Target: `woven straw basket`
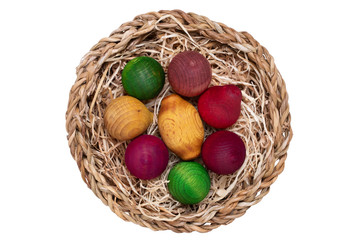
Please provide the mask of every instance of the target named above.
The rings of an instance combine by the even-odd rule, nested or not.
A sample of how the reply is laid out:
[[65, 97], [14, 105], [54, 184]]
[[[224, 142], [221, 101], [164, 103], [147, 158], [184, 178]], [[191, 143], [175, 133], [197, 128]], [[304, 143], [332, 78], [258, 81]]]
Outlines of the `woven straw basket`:
[[[66, 117], [66, 126], [70, 151], [78, 166], [84, 181], [99, 199], [121, 218], [154, 230], [171, 230], [175, 232], [207, 232], [220, 226], [228, 224], [245, 214], [246, 210], [260, 201], [269, 191], [270, 186], [284, 169], [284, 164], [292, 134], [288, 101], [288, 96], [284, 82], [274, 63], [273, 57], [248, 32], [240, 32], [200, 15], [177, 10], [153, 12], [137, 16], [133, 20], [122, 25], [107, 37], [100, 40], [82, 59], [76, 70], [77, 78], [71, 89]], [[186, 50], [197, 51], [207, 58], [212, 67], [212, 79], [211, 86], [231, 84], [237, 85], [243, 92], [241, 115], [237, 122], [227, 130], [235, 132], [243, 139], [247, 150], [247, 156], [242, 167], [232, 175], [218, 175], [210, 171], [211, 187], [209, 194], [203, 201], [195, 205], [183, 205], [172, 198], [167, 189], [167, 176], [172, 166], [181, 160], [171, 152], [167, 168], [160, 177], [150, 180], [139, 180], [129, 173], [124, 163], [124, 153], [129, 141], [121, 142], [111, 138], [104, 127], [103, 117], [106, 106], [112, 99], [125, 94], [121, 82], [121, 71], [127, 62], [137, 56], [149, 56], [155, 58], [163, 67], [166, 73], [168, 64], [175, 55]], [[158, 97], [144, 102], [148, 109], [154, 113], [153, 122], [146, 133], [158, 136], [157, 116], [162, 99], [173, 92], [166, 78], [165, 86]], [[205, 137], [217, 130], [205, 125]], [[185, 98], [196, 107], [197, 98]], [[194, 161], [202, 163], [201, 157]]]

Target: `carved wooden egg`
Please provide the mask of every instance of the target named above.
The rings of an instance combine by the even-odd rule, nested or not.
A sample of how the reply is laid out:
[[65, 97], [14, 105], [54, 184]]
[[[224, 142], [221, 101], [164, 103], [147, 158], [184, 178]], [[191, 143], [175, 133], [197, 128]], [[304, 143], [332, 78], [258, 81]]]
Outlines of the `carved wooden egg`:
[[193, 159], [199, 156], [201, 151], [201, 146], [204, 139], [204, 128], [199, 114], [194, 106], [177, 95], [175, 93], [164, 98], [161, 103], [158, 122], [159, 129], [161, 136], [167, 147], [182, 159], [187, 160]]
[[198, 52], [192, 51], [186, 51], [176, 55], [172, 60], [169, 65], [168, 70], [168, 76], [169, 82], [174, 91], [179, 94], [183, 96], [190, 97], [198, 96], [206, 89], [207, 89], [211, 81], [212, 73], [210, 64], [206, 58]]
[[153, 120], [153, 113], [150, 112], [142, 102], [135, 98], [130, 96], [121, 96], [109, 102], [111, 103], [106, 107], [104, 115], [104, 120], [105, 126], [108, 132], [112, 137], [117, 139], [121, 141], [125, 140], [129, 140], [134, 138], [145, 132]]
[[165, 82], [165, 74], [163, 69], [161, 65], [154, 59], [150, 57], [142, 56], [133, 59], [127, 63], [122, 72], [122, 83], [125, 90], [128, 94], [138, 99], [143, 100], [150, 99], [155, 97], [159, 94], [163, 87]]
[[175, 165], [171, 170], [168, 176], [169, 181], [168, 186], [169, 191], [174, 198], [178, 201], [184, 204], [195, 204], [201, 202], [207, 195], [209, 191], [210, 187], [210, 178], [208, 173], [206, 169], [200, 164], [196, 162], [188, 161], [190, 162], [181, 162]]
[[222, 131], [218, 131], [210, 135], [205, 141], [202, 147], [202, 158], [204, 163], [208, 169], [218, 174], [226, 175], [227, 174], [231, 174], [238, 170], [241, 167], [245, 160], [246, 154], [246, 149], [244, 143], [240, 137], [236, 134], [229, 131], [224, 130]]
[[198, 101], [198, 108], [201, 118], [209, 125], [216, 128], [225, 128], [229, 127], [235, 123], [240, 116], [241, 106], [241, 101], [242, 97], [241, 90], [237, 86], [233, 85], [227, 85], [225, 86], [216, 86], [208, 88], [200, 97]]
[[163, 171], [165, 170], [168, 163], [169, 157], [169, 153], [167, 148], [161, 139], [155, 136], [149, 135], [141, 135], [132, 141], [128, 146], [125, 153], [125, 163], [130, 173], [138, 178], [143, 179], [151, 179], [160, 176]]

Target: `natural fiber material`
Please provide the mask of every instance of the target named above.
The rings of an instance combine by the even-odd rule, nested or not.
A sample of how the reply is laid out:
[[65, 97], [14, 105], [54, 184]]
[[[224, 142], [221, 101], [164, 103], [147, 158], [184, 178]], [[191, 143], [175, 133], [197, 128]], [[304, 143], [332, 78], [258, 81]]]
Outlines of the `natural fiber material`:
[[[100, 40], [83, 58], [77, 69], [77, 79], [70, 92], [66, 121], [66, 126], [71, 153], [77, 163], [84, 181], [97, 197], [122, 219], [156, 230], [164, 230], [169, 229], [176, 232], [206, 232], [216, 228], [223, 224], [228, 224], [245, 213], [247, 209], [260, 201], [269, 191], [270, 186], [283, 170], [288, 148], [292, 135], [287, 93], [284, 82], [274, 63], [273, 57], [247, 32], [238, 32], [220, 23], [214, 22], [205, 17], [177, 10], [153, 12], [137, 16], [133, 21], [123, 24], [108, 37]], [[163, 67], [166, 73], [170, 61], [176, 54], [186, 50], [196, 50], [208, 59], [212, 68], [212, 86], [217, 85], [235, 84], [241, 88], [243, 97], [241, 115], [237, 122], [229, 129], [243, 138], [247, 151], [247, 156], [242, 168], [231, 175], [220, 175], [210, 172], [211, 186], [209, 194], [201, 203], [194, 205], [183, 205], [173, 199], [167, 190], [167, 178], [170, 168], [181, 159], [172, 154], [167, 168], [161, 176], [152, 180], [139, 180], [129, 173], [124, 163], [124, 153], [129, 141], [120, 142], [110, 137], [104, 126], [103, 116], [105, 108], [112, 99], [125, 94], [121, 82], [121, 71], [127, 62], [137, 56], [149, 56], [155, 58]], [[154, 112], [153, 124], [147, 129], [147, 134], [159, 136], [157, 117], [162, 99], [173, 92], [166, 78], [165, 86], [157, 98], [144, 102], [150, 111]], [[205, 125], [205, 137], [217, 130]], [[196, 106], [197, 98], [192, 98], [187, 100]], [[202, 163], [200, 158], [195, 160]]]

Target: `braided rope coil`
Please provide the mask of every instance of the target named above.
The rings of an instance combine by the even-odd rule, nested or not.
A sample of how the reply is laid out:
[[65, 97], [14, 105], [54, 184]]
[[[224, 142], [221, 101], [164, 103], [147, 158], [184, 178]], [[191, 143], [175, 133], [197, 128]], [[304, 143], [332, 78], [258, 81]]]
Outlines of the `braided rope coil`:
[[[77, 78], [70, 92], [66, 120], [67, 137], [71, 153], [78, 166], [84, 181], [99, 199], [121, 218], [154, 230], [171, 230], [175, 232], [207, 232], [222, 225], [228, 224], [245, 213], [247, 209], [257, 203], [269, 192], [270, 186], [283, 170], [288, 148], [292, 137], [291, 120], [285, 83], [277, 69], [273, 58], [266, 49], [262, 46], [247, 32], [238, 32], [231, 28], [193, 13], [185, 13], [179, 10], [152, 12], [136, 16], [134, 20], [123, 24], [108, 37], [100, 40], [82, 59], [76, 70]], [[124, 94], [121, 82], [121, 71], [128, 60], [141, 55], [151, 56], [161, 63], [165, 71], [173, 56], [184, 50], [195, 50], [206, 56], [212, 66], [213, 74], [211, 85], [235, 84], [241, 88], [243, 93], [242, 114], [237, 123], [228, 130], [235, 132], [245, 140], [248, 155], [245, 163], [240, 170], [230, 176], [221, 176], [211, 173], [212, 185], [209, 195], [202, 203], [192, 206], [184, 206], [172, 199], [166, 188], [168, 170], [180, 160], [172, 153], [168, 168], [159, 178], [147, 181], [137, 179], [129, 174], [124, 164], [124, 154], [128, 142], [119, 142], [109, 137], [103, 123], [103, 112], [110, 100]], [[148, 134], [158, 135], [157, 122], [157, 115], [162, 98], [173, 92], [167, 81], [163, 90], [157, 98], [143, 103], [154, 113], [154, 121], [147, 131]], [[217, 130], [207, 126], [204, 132], [206, 136]], [[197, 100], [188, 100], [195, 105]]]

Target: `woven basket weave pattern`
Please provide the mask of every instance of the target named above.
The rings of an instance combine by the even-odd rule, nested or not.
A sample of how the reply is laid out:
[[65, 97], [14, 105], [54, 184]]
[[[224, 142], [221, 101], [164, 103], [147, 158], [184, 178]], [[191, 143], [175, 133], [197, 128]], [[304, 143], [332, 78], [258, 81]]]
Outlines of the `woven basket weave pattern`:
[[[258, 43], [251, 35], [245, 32], [238, 32], [231, 28], [193, 13], [185, 13], [179, 10], [154, 12], [140, 15], [133, 20], [122, 25], [108, 37], [100, 40], [83, 58], [77, 69], [77, 79], [70, 92], [68, 107], [66, 114], [66, 126], [70, 151], [78, 166], [84, 181], [99, 199], [121, 218], [154, 230], [171, 230], [175, 232], [207, 232], [220, 226], [231, 222], [245, 213], [247, 209], [257, 203], [269, 192], [270, 186], [283, 170], [288, 148], [292, 137], [291, 120], [285, 84], [274, 63], [274, 59], [265, 48]], [[183, 50], [196, 50], [206, 56], [212, 65], [213, 73], [212, 85], [236, 84], [243, 90], [244, 102], [242, 109], [243, 117], [230, 129], [246, 139], [248, 152], [247, 162], [239, 171], [231, 176], [223, 177], [210, 173], [213, 180], [210, 195], [203, 203], [195, 206], [183, 206], [175, 201], [166, 192], [166, 176], [169, 170], [178, 160], [173, 153], [167, 170], [160, 179], [152, 181], [141, 181], [130, 175], [124, 165], [123, 157], [128, 142], [119, 142], [109, 137], [103, 125], [103, 111], [111, 99], [124, 94], [121, 82], [121, 70], [130, 59], [140, 55], [147, 55], [155, 58], [161, 63], [165, 70], [172, 57]], [[144, 103], [154, 113], [155, 119], [146, 134], [158, 135], [156, 118], [162, 98], [172, 92], [167, 81], [158, 98]], [[206, 135], [216, 131], [207, 126]], [[195, 105], [197, 100], [187, 99]]]

